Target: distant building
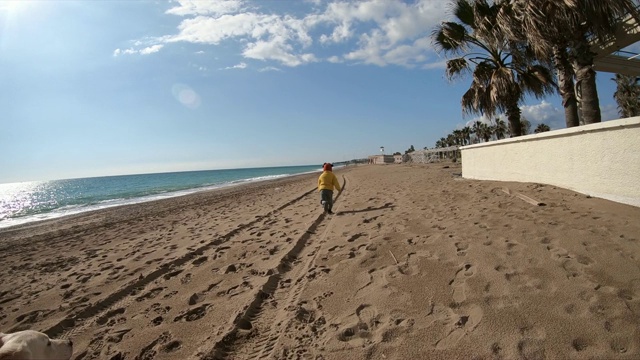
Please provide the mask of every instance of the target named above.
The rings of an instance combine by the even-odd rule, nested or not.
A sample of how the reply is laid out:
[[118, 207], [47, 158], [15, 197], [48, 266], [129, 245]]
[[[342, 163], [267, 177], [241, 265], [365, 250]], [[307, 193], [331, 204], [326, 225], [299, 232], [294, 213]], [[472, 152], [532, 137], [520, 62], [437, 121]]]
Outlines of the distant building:
[[394, 163], [399, 164], [403, 163], [403, 155], [399, 154], [401, 155], [393, 155], [394, 157]]
[[368, 157], [369, 161], [369, 164], [392, 164], [396, 162], [396, 157], [393, 155], [373, 155]]

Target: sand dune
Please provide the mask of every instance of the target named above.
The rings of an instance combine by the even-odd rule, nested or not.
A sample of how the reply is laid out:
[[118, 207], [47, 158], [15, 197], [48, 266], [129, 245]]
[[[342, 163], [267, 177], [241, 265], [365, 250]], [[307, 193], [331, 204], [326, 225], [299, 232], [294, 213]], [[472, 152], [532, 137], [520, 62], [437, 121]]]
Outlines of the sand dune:
[[[636, 359], [640, 357], [639, 315], [640, 311], [640, 209], [545, 185], [472, 181], [459, 178], [460, 168], [454, 164], [362, 166], [336, 171], [346, 187], [336, 200], [335, 215], [323, 215], [315, 188], [315, 174], [96, 212], [0, 233], [0, 272], [4, 274], [0, 289], [0, 330], [7, 332], [29, 328], [74, 339], [74, 359], [546, 359]], [[545, 205], [537, 207], [517, 196], [518, 192]]]

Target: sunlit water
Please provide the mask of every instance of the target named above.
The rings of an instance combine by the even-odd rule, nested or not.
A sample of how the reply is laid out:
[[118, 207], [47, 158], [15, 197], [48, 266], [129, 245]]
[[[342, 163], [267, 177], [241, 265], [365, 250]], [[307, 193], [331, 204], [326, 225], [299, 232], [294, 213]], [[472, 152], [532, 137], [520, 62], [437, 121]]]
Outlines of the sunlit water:
[[303, 166], [219, 170], [118, 176], [18, 183], [0, 184], [0, 229], [17, 225], [121, 205], [130, 204], [183, 195], [248, 182], [265, 180], [298, 174], [319, 171], [319, 165]]

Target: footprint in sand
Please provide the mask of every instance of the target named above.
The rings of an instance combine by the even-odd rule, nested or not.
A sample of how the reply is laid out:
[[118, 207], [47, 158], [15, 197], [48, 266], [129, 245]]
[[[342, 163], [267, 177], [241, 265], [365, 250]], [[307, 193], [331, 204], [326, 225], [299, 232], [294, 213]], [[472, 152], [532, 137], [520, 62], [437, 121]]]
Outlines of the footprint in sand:
[[398, 265], [398, 270], [401, 274], [409, 276], [412, 275], [416, 275], [420, 273], [420, 268], [419, 264], [420, 258], [425, 258], [432, 259], [432, 254], [427, 251], [419, 251], [417, 252], [411, 252], [407, 254], [407, 258], [405, 262]]
[[516, 255], [520, 252], [521, 244], [511, 240], [505, 240], [505, 245], [507, 252], [506, 252], [508, 256], [511, 256]]
[[347, 239], [347, 242], [353, 242], [359, 238], [366, 235], [365, 233], [358, 233], [351, 236]]
[[383, 316], [379, 314], [376, 308], [368, 304], [361, 304], [356, 310], [355, 314], [358, 320], [356, 324], [347, 327], [338, 333], [337, 339], [343, 342], [349, 342], [359, 340], [363, 344], [371, 339], [384, 322]]
[[566, 249], [549, 244], [549, 245], [546, 246], [546, 248], [550, 253], [552, 258], [555, 260], [570, 259], [571, 257]]
[[461, 303], [466, 300], [466, 294], [468, 286], [466, 283], [467, 279], [475, 274], [476, 269], [474, 265], [469, 264], [465, 264], [462, 268], [457, 271], [453, 280], [450, 281], [449, 285], [453, 287], [453, 300], [457, 303]]
[[381, 288], [386, 282], [385, 278], [383, 273], [377, 269], [374, 268], [367, 271], [368, 281], [363, 285], [356, 290], [356, 294], [362, 290], [370, 286], [375, 284], [377, 288]]
[[451, 308], [435, 304], [431, 299], [429, 302], [428, 311], [426, 319], [426, 326], [431, 326], [433, 323], [438, 322], [448, 323], [455, 314]]
[[469, 244], [465, 242], [457, 242], [456, 244], [455, 242], [456, 251], [458, 256], [466, 256], [466, 251], [468, 250], [469, 246]]
[[590, 283], [596, 284], [582, 276], [585, 275], [584, 268], [593, 264], [593, 260], [587, 256], [570, 254], [566, 249], [554, 245], [549, 239], [545, 238], [541, 243], [546, 245], [546, 249], [550, 252], [552, 258], [557, 261], [561, 262], [561, 267], [565, 270], [567, 278], [581, 278]]
[[188, 273], [180, 279], [181, 284], [185, 285], [191, 282], [192, 276], [192, 274], [190, 273]]
[[102, 316], [97, 319], [96, 322], [97, 324], [102, 325], [106, 324], [111, 318], [121, 314], [124, 314], [125, 310], [125, 308], [117, 308], [119, 309], [112, 310], [108, 312]]
[[453, 347], [467, 334], [474, 330], [480, 322], [483, 316], [483, 312], [480, 306], [474, 304], [466, 311], [456, 317], [452, 317], [455, 322], [449, 324], [449, 327], [447, 335], [435, 344], [436, 349], [441, 350], [449, 349]]
[[203, 317], [206, 315], [208, 309], [210, 308], [211, 304], [206, 303], [200, 306], [183, 312], [174, 319], [174, 322], [183, 321], [183, 320], [189, 322], [201, 319]]
[[[167, 346], [169, 345], [167, 343], [172, 339], [172, 334], [169, 332], [163, 332], [160, 336], [143, 348], [139, 354], [134, 358], [137, 360], [151, 360], [156, 358], [159, 348], [164, 345]], [[166, 349], [163, 349], [166, 353]]]

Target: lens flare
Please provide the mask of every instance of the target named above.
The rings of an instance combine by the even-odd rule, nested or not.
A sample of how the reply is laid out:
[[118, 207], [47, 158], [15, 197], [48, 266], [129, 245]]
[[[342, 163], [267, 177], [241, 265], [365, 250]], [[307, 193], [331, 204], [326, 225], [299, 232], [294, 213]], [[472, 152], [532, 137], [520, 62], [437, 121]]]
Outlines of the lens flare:
[[187, 85], [183, 84], [174, 84], [172, 87], [172, 93], [175, 99], [185, 106], [191, 109], [194, 109], [199, 107], [201, 103], [201, 99], [199, 95], [191, 88]]

